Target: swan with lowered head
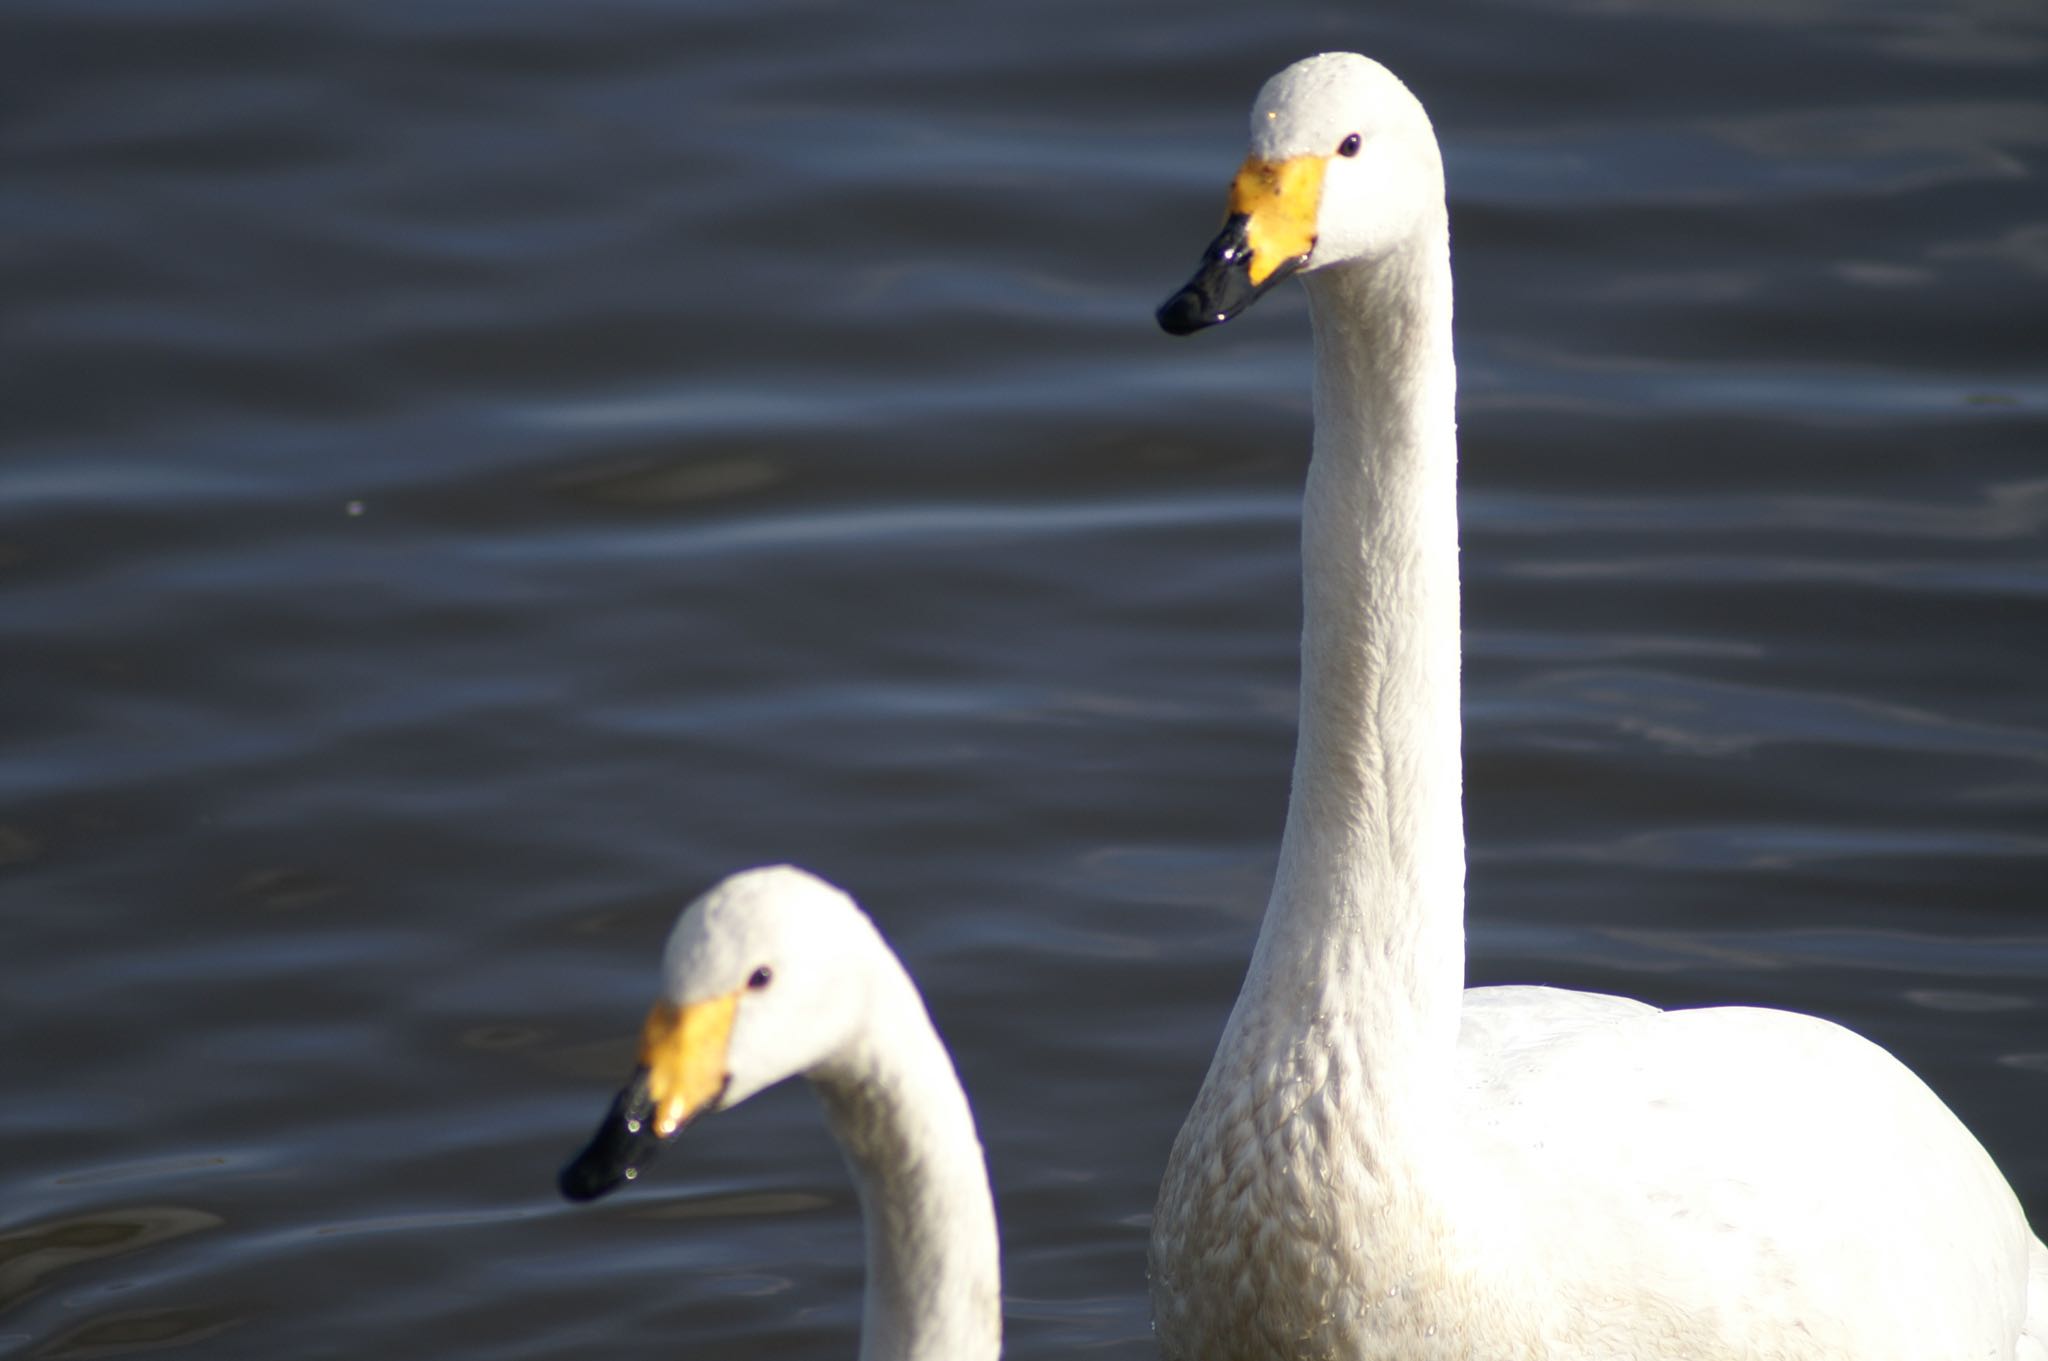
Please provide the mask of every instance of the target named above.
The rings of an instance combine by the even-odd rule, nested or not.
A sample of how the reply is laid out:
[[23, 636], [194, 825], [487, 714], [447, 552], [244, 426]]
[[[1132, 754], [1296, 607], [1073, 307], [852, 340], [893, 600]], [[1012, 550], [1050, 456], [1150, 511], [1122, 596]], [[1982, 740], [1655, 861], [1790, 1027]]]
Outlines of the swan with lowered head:
[[1934, 1094], [1883, 1049], [1817, 1017], [1746, 1007], [1667, 1012], [1628, 999], [1534, 987], [1465, 989], [1452, 293], [1442, 161], [1424, 108], [1390, 72], [1357, 54], [1327, 54], [1289, 66], [1261, 89], [1224, 227], [1191, 283], [1159, 309], [1162, 327], [1180, 335], [1226, 320], [1290, 273], [1305, 281], [1315, 337], [1314, 442], [1303, 508], [1304, 621], [1298, 745], [1278, 870], [1249, 969], [1204, 1083], [1173, 1149], [1152, 1225], [1152, 1290], [1158, 1337], [1169, 1361], [1674, 1358], [1767, 1361], [2044, 1361], [2048, 1352], [2048, 1257], [1991, 1158]]
[[994, 1361], [1000, 1350], [1001, 1319], [998, 1238], [988, 1176], [969, 1105], [915, 985], [865, 913], [843, 892], [797, 868], [781, 866], [736, 873], [685, 909], [665, 946], [659, 998], [643, 1026], [638, 1066], [588, 1146], [560, 1173], [560, 1190], [571, 1200], [588, 1201], [636, 1178], [660, 1149], [697, 1115], [727, 1109], [787, 1077], [804, 1075], [817, 1093], [858, 1186], [865, 1226], [867, 1270], [860, 1350], [862, 1361]]

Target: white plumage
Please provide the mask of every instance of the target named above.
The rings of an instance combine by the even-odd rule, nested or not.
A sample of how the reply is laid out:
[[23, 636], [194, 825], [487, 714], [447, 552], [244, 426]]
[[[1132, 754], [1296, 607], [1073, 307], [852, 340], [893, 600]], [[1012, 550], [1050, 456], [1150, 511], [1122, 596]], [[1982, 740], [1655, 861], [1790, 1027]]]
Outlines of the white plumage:
[[[1315, 440], [1304, 505], [1304, 626], [1299, 744], [1279, 870], [1246, 980], [1162, 1184], [1151, 1240], [1152, 1290], [1161, 1349], [1173, 1361], [1345, 1361], [1446, 1358], [2048, 1361], [2048, 1256], [1989, 1156], [1935, 1095], [1885, 1051], [1836, 1025], [1800, 1014], [1745, 1008], [1666, 1012], [1625, 999], [1539, 988], [1464, 989], [1458, 589], [1451, 280], [1441, 161], [1426, 113], [1398, 79], [1365, 57], [1332, 53], [1288, 67], [1259, 93], [1230, 223], [1195, 282], [1161, 311], [1177, 332], [1222, 321], [1294, 267], [1304, 274], [1315, 333]], [[1259, 259], [1260, 243], [1297, 240], [1259, 217], [1299, 209], [1305, 193], [1313, 232], [1290, 260]]]
[[781, 865], [735, 874], [683, 911], [665, 949], [661, 994], [643, 1037], [640, 1066], [588, 1147], [562, 1172], [562, 1191], [574, 1200], [589, 1200], [637, 1177], [656, 1151], [696, 1115], [728, 1109], [767, 1087], [801, 1074], [816, 1090], [858, 1186], [866, 1231], [867, 1275], [860, 1352], [861, 1361], [994, 1361], [1000, 1349], [1001, 1315], [998, 1239], [988, 1177], [969, 1105], [915, 985], [866, 915], [847, 895], [804, 871]]

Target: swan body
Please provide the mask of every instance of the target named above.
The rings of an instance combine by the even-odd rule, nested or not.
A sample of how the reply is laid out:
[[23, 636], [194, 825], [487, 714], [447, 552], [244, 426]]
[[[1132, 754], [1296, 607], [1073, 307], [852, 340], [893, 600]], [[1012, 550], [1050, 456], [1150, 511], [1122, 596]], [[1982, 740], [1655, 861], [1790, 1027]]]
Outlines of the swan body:
[[1389, 71], [1356, 54], [1328, 54], [1288, 67], [1261, 90], [1225, 227], [1192, 283], [1160, 309], [1161, 325], [1181, 333], [1225, 320], [1291, 272], [1305, 279], [1315, 335], [1314, 447], [1303, 506], [1304, 620], [1299, 739], [1279, 866], [1250, 966], [1205, 1081], [1173, 1149], [1154, 1217], [1150, 1255], [1156, 1332], [1168, 1361], [1347, 1361], [1444, 1358], [2048, 1361], [2048, 1257], [1991, 1158], [1937, 1097], [1888, 1053], [1839, 1026], [1805, 1015], [1746, 1007], [1666, 1012], [1628, 999], [1535, 987], [1464, 989], [1458, 582], [1450, 264], [1441, 161], [1424, 109]]
[[637, 1176], [656, 1152], [698, 1114], [723, 1110], [788, 1077], [803, 1075], [815, 1088], [857, 1184], [864, 1217], [868, 1268], [859, 1356], [865, 1361], [992, 1361], [1000, 1352], [999, 1242], [989, 1182], [967, 1099], [915, 985], [866, 915], [843, 892], [795, 867], [779, 866], [738, 873], [717, 885], [682, 912], [664, 951], [661, 994], [643, 1029], [639, 1065], [589, 1145], [562, 1171], [560, 1187], [570, 1200], [590, 1200]]

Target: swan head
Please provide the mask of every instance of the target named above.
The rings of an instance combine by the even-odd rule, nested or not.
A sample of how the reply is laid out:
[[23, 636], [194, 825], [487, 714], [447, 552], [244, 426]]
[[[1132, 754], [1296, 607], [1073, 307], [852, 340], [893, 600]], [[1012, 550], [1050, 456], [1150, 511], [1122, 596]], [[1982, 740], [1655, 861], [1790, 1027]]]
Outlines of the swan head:
[[638, 1065], [588, 1146], [561, 1171], [559, 1187], [569, 1200], [591, 1200], [638, 1176], [659, 1150], [700, 1114], [726, 1109], [787, 1078], [812, 1073], [856, 1041], [869, 1010], [878, 957], [888, 958], [887, 947], [866, 915], [845, 893], [800, 869], [780, 865], [733, 874], [689, 905], [680, 916], [664, 949], [660, 995], [642, 1028]]
[[1161, 328], [1179, 336], [1228, 320], [1285, 277], [1342, 264], [1378, 262], [1442, 219], [1444, 196], [1443, 166], [1434, 133], [1423, 106], [1388, 69], [1354, 53], [1327, 53], [1295, 63], [1265, 82], [1252, 111], [1250, 152], [1231, 187], [1223, 230], [1210, 245], [1195, 276], [1157, 311]]

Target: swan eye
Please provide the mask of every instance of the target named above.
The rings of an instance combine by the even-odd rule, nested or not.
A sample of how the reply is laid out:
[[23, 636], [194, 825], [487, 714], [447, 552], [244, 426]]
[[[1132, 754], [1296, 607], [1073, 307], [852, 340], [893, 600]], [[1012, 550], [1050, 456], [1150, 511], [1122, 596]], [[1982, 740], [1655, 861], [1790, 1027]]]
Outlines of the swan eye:
[[1338, 148], [1338, 154], [1347, 157], [1355, 157], [1360, 150], [1361, 140], [1359, 134], [1353, 133], [1344, 138]]
[[771, 969], [764, 964], [753, 971], [747, 982], [747, 988], [754, 990], [765, 989], [771, 982], [773, 977]]

